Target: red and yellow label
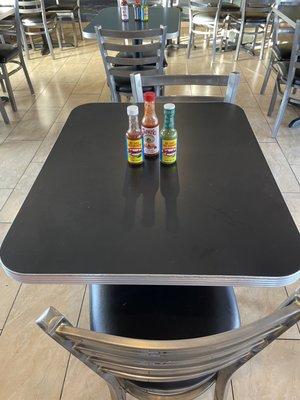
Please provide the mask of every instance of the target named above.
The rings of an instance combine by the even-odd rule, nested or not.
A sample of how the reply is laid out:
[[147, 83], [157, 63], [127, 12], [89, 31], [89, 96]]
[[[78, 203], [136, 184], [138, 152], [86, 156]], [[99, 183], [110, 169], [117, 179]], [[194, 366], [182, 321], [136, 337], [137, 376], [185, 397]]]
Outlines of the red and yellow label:
[[141, 164], [143, 161], [143, 142], [142, 138], [138, 138], [140, 139], [126, 139], [127, 145], [127, 158], [129, 163], [132, 164]]
[[171, 164], [176, 162], [177, 154], [177, 139], [162, 139], [161, 144], [161, 162], [167, 164]]

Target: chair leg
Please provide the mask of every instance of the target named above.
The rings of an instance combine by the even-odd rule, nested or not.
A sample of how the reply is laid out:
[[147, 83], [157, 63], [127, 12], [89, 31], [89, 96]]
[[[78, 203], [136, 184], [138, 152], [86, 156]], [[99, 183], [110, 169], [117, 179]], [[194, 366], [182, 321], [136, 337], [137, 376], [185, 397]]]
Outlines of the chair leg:
[[4, 93], [6, 92], [6, 89], [3, 79], [0, 79], [1, 88]]
[[82, 40], [84, 39], [83, 36], [83, 29], [82, 20], [80, 8], [79, 8], [77, 13], [78, 17], [79, 26], [80, 34]]
[[126, 400], [126, 393], [116, 379], [112, 376], [108, 374], [101, 374], [100, 376], [104, 379], [108, 386], [111, 398], [111, 400]]
[[61, 51], [62, 49], [62, 44], [60, 32], [60, 23], [58, 22], [55, 29], [56, 34], [58, 42], [59, 48]]
[[268, 111], [267, 115], [270, 116], [272, 115], [276, 101], [277, 97], [277, 82], [275, 82], [275, 83], [272, 96]]
[[255, 27], [254, 38], [252, 43], [252, 47], [251, 49], [253, 53], [254, 53], [257, 40], [258, 30], [259, 27], [257, 26]]
[[279, 109], [275, 123], [272, 130], [272, 137], [276, 138], [277, 137], [280, 126], [283, 120], [286, 109], [291, 93], [292, 87], [286, 87]]
[[263, 37], [262, 39], [260, 52], [259, 59], [261, 62], [264, 58], [264, 55], [266, 43], [268, 34], [269, 18], [268, 18], [264, 27]]
[[241, 46], [244, 33], [244, 21], [242, 21], [240, 28], [236, 50], [234, 61], [236, 61], [238, 60]]
[[[213, 32], [213, 36], [212, 51], [212, 62], [216, 61], [215, 60], [216, 55], [217, 41], [218, 28], [219, 24], [218, 21], [215, 21]], [[221, 40], [221, 50], [222, 48], [222, 38]]]
[[29, 37], [30, 42], [31, 46], [31, 49], [34, 50], [35, 50], [35, 46], [33, 38], [30, 34]]
[[241, 363], [238, 363], [226, 368], [218, 373], [216, 382], [215, 387], [214, 400], [227, 400], [229, 382], [231, 377], [236, 370], [241, 366]]
[[47, 26], [44, 26], [44, 32], [46, 39], [49, 49], [51, 55], [53, 60], [55, 59], [55, 58], [52, 42], [50, 34]]
[[272, 54], [269, 61], [269, 62], [264, 79], [260, 92], [261, 95], [265, 94], [265, 92], [270, 76], [271, 73], [274, 60]]
[[194, 41], [194, 34], [192, 30], [190, 30], [189, 36], [189, 40], [187, 50], [187, 58], [190, 58], [191, 49], [193, 45]]
[[12, 109], [16, 112], [17, 111], [17, 107], [14, 95], [11, 84], [10, 82], [8, 73], [7, 68], [5, 64], [1, 64], [1, 67], [4, 79], [8, 94]]
[[6, 124], [10, 124], [10, 121], [4, 106], [4, 103], [1, 98], [0, 101], [0, 111], [3, 119], [5, 123]]
[[74, 43], [74, 47], [78, 47], [77, 36], [76, 29], [76, 25], [75, 20], [73, 12], [71, 16], [72, 22], [73, 35]]
[[21, 33], [22, 41], [24, 48], [25, 54], [28, 61], [30, 58], [29, 50], [28, 47], [27, 40], [23, 24], [21, 22], [20, 24], [20, 29]]
[[19, 56], [20, 62], [22, 66], [23, 71], [28, 85], [31, 93], [33, 95], [35, 94], [33, 86], [27, 69], [26, 63], [25, 63], [23, 55], [21, 50], [20, 49]]

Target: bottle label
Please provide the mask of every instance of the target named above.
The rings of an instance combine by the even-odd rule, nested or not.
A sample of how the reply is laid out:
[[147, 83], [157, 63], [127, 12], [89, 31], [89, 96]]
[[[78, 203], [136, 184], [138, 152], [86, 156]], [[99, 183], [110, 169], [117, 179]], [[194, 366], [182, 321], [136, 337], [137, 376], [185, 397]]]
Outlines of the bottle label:
[[122, 4], [120, 8], [121, 10], [121, 19], [124, 21], [128, 21], [129, 19], [129, 10], [128, 5], [123, 5], [122, 7]]
[[157, 125], [156, 127], [152, 127], [150, 128], [142, 126], [142, 131], [144, 143], [144, 154], [147, 155], [155, 155], [159, 153], [159, 126]]
[[142, 138], [136, 139], [130, 139], [126, 138], [127, 146], [127, 158], [129, 163], [132, 164], [141, 164], [143, 161], [143, 140]]
[[167, 164], [171, 164], [176, 162], [177, 156], [177, 139], [162, 139], [161, 142], [161, 162]]

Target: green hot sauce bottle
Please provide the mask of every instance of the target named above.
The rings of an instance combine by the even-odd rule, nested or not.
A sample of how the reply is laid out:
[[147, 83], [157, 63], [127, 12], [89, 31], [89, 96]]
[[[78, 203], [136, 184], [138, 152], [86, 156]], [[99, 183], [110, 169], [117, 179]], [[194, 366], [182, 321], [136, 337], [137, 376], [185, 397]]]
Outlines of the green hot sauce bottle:
[[164, 124], [163, 128], [160, 133], [160, 159], [162, 164], [170, 165], [175, 163], [177, 159], [177, 131], [175, 128], [175, 105], [171, 103], [164, 104]]

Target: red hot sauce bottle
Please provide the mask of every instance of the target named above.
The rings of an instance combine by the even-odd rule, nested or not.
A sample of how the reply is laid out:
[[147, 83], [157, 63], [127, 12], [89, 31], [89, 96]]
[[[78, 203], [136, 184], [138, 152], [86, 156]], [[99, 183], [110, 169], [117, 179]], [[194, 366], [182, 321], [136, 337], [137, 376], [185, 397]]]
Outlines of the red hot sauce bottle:
[[159, 127], [158, 120], [157, 116], [155, 112], [155, 92], [144, 92], [144, 115], [142, 121], [142, 131], [144, 147], [144, 153], [145, 157], [154, 158], [159, 155]]

